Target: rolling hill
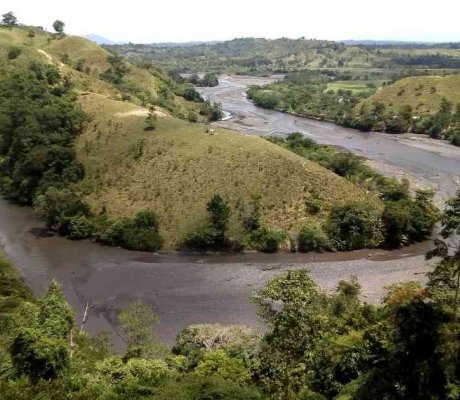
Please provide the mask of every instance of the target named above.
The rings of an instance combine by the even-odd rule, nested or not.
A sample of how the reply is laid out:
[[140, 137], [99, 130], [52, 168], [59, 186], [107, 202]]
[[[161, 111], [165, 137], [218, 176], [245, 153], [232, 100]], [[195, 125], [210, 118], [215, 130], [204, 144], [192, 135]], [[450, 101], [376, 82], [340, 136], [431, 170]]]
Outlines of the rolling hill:
[[460, 103], [460, 75], [439, 76], [426, 76], [408, 77], [400, 80], [389, 86], [383, 88], [373, 95], [359, 104], [356, 108], [360, 108], [364, 104], [370, 104], [378, 102], [385, 104], [387, 108], [396, 111], [404, 105], [411, 105], [414, 114], [419, 115], [436, 113], [439, 109], [441, 99], [444, 97], [455, 105]]
[[[147, 209], [155, 211], [159, 217], [161, 233], [165, 240], [165, 249], [172, 249], [206, 219], [206, 204], [215, 193], [229, 201], [232, 211], [231, 231], [237, 237], [241, 230], [239, 216], [244, 215], [254, 193], [262, 196], [262, 221], [266, 226], [296, 233], [304, 223], [313, 220], [324, 221], [333, 205], [354, 201], [367, 201], [379, 206], [380, 202], [376, 197], [330, 171], [283, 148], [260, 138], [244, 136], [236, 132], [220, 130], [210, 134], [205, 124], [192, 124], [177, 117], [189, 110], [196, 110], [197, 105], [175, 95], [170, 98], [172, 111], [157, 106], [158, 123], [155, 130], [146, 131], [144, 127], [148, 109], [142, 106], [143, 94], [148, 93], [150, 100], [174, 91], [160, 69], [142, 69], [129, 64], [122, 83], [115, 85], [100, 78], [110, 66], [110, 53], [89, 40], [72, 36], [58, 37], [34, 28], [0, 28], [0, 68], [15, 68], [33, 61], [54, 64], [75, 83], [80, 105], [89, 117], [89, 122], [76, 144], [77, 156], [85, 168], [85, 178], [75, 186], [96, 214], [105, 209], [110, 217], [133, 216], [135, 212]], [[313, 215], [308, 214], [306, 202], [312, 195], [322, 203], [321, 213]], [[9, 59], [8, 52], [11, 47], [20, 47], [21, 53], [13, 59]]]

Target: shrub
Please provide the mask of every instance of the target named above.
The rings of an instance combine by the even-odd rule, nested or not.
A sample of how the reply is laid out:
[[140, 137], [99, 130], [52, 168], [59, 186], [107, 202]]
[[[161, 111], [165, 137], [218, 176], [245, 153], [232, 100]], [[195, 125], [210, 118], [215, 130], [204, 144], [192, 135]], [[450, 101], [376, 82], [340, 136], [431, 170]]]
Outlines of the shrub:
[[213, 73], [206, 73], [199, 83], [200, 86], [210, 87], [214, 87], [219, 85], [219, 83], [217, 75]]
[[321, 251], [330, 249], [329, 239], [326, 233], [318, 224], [312, 223], [311, 224], [305, 225], [300, 232], [299, 237], [299, 252]]
[[159, 224], [155, 213], [151, 211], [142, 211], [137, 213], [133, 219], [126, 218], [114, 221], [109, 221], [102, 225], [101, 231], [98, 235], [97, 238], [101, 243], [114, 246], [120, 246], [131, 250], [150, 251], [155, 251], [160, 250], [163, 244], [163, 240], [159, 232]]
[[221, 377], [202, 377], [194, 375], [189, 375], [178, 381], [175, 379], [166, 381], [164, 385], [156, 392], [155, 399], [160, 400], [169, 400], [173, 399], [188, 400], [201, 400], [205, 399], [214, 400], [259, 400], [263, 398], [256, 389], [249, 386], [240, 386], [238, 383], [222, 379]]
[[397, 133], [395, 134], [407, 132], [409, 128], [409, 124], [401, 117], [397, 116], [390, 119], [385, 122], [386, 128], [386, 132], [391, 133]]
[[362, 166], [362, 162], [360, 158], [351, 153], [340, 152], [335, 154], [330, 162], [330, 169], [337, 174], [344, 177], [355, 174], [360, 170]]
[[265, 227], [261, 227], [250, 234], [250, 241], [251, 247], [256, 250], [268, 253], [274, 253], [278, 251], [281, 243], [285, 236], [282, 232], [271, 230]]
[[184, 99], [188, 100], [189, 101], [200, 102], [204, 101], [203, 100], [200, 94], [192, 87], [188, 87], [184, 90], [183, 95]]
[[390, 247], [395, 248], [408, 243], [409, 241], [408, 232], [410, 224], [409, 209], [408, 201], [401, 200], [399, 201], [391, 201], [386, 203], [382, 216], [382, 220], [385, 228], [385, 244]]
[[327, 225], [327, 231], [334, 247], [340, 250], [351, 250], [365, 248], [374, 248], [379, 246], [382, 242], [384, 238], [383, 233], [383, 227], [381, 217], [381, 211], [367, 203], [359, 202], [353, 202], [342, 206], [335, 206], [330, 213]]
[[95, 227], [93, 222], [87, 217], [83, 215], [72, 217], [68, 219], [66, 225], [67, 234], [66, 236], [71, 239], [77, 240], [91, 238], [95, 231]]
[[323, 202], [319, 199], [313, 196], [309, 196], [306, 200], [306, 208], [308, 213], [313, 215], [317, 214], [321, 211]]
[[448, 139], [450, 143], [456, 146], [460, 146], [460, 130], [456, 130], [448, 136]]
[[16, 59], [20, 55], [22, 51], [21, 48], [17, 47], [10, 47], [7, 54], [8, 59], [11, 60]]
[[232, 246], [227, 236], [227, 232], [230, 219], [230, 208], [227, 202], [219, 195], [214, 195], [207, 204], [207, 210], [210, 215], [210, 221], [208, 224], [201, 227], [196, 231], [189, 234], [184, 242], [184, 247], [194, 250], [207, 250], [220, 251], [228, 249]]
[[205, 350], [214, 349], [223, 349], [228, 354], [233, 357], [238, 357], [244, 359], [248, 359], [254, 356], [258, 351], [260, 342], [261, 334], [254, 329], [243, 325], [198, 324], [189, 326], [181, 331], [177, 336], [176, 340], [176, 344], [173, 350], [173, 354], [185, 356], [189, 359], [192, 366], [196, 365], [201, 358]]

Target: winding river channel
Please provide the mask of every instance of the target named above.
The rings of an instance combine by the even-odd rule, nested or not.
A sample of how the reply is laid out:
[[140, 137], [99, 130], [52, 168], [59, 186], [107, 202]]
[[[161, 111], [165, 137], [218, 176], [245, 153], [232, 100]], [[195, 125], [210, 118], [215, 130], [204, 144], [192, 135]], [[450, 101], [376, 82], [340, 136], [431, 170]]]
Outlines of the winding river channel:
[[[76, 242], [48, 235], [29, 208], [21, 208], [0, 199], [0, 238], [5, 254], [15, 265], [36, 294], [41, 295], [52, 278], [56, 278], [62, 284], [66, 297], [77, 313], [77, 321], [81, 316], [87, 303], [91, 305], [86, 330], [93, 334], [105, 329], [113, 333], [115, 348], [122, 348], [122, 342], [117, 333], [116, 318], [118, 310], [135, 301], [141, 300], [154, 306], [161, 319], [157, 332], [162, 341], [171, 345], [179, 329], [191, 324], [211, 322], [243, 324], [261, 326], [250, 300], [251, 293], [262, 286], [268, 279], [288, 268], [308, 268], [320, 286], [327, 290], [333, 290], [339, 280], [356, 275], [363, 287], [363, 294], [367, 301], [378, 302], [383, 293], [383, 287], [391, 283], [407, 280], [423, 280], [428, 267], [423, 256], [430, 244], [424, 243], [395, 251], [360, 251], [344, 253], [303, 255], [297, 254], [253, 254], [198, 256], [167, 254], [150, 254], [100, 246], [87, 241]], [[438, 141], [406, 135], [396, 137], [382, 134], [361, 133], [326, 123], [297, 117], [256, 107], [246, 99], [244, 92], [247, 85], [268, 82], [266, 78], [237, 77], [223, 76], [218, 87], [201, 89], [205, 96], [222, 103], [225, 110], [231, 113], [231, 118], [217, 124], [229, 128], [235, 128], [245, 134], [270, 135], [299, 131], [321, 142], [343, 147], [367, 157], [370, 163], [385, 173], [408, 177], [417, 186], [435, 188], [439, 194], [438, 199], [440, 203], [455, 192], [460, 176], [460, 149]]]

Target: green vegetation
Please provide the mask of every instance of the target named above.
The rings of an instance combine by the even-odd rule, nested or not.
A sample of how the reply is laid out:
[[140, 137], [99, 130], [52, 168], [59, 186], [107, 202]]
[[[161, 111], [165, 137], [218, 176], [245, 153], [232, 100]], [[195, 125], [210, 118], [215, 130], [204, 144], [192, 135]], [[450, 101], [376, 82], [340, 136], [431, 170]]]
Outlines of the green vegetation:
[[429, 134], [432, 138], [445, 138], [455, 145], [460, 143], [460, 123], [458, 111], [460, 106], [460, 75], [453, 75], [442, 77], [425, 76], [404, 78], [377, 90], [371, 80], [364, 86], [351, 86], [355, 80], [346, 81], [348, 85], [331, 81], [344, 75], [336, 71], [312, 71], [289, 74], [281, 81], [261, 87], [257, 86], [250, 87], [247, 92], [249, 98], [256, 104], [260, 106], [328, 121], [366, 131], [374, 130], [390, 133], [400, 133], [409, 132]]
[[31, 204], [36, 195], [44, 193], [49, 186], [56, 185], [62, 187], [83, 178], [83, 167], [77, 160], [73, 146], [76, 136], [82, 132], [85, 116], [77, 107], [75, 103], [76, 99], [69, 85], [61, 79], [59, 72], [55, 67], [37, 64], [33, 64], [28, 69], [2, 76], [0, 83], [0, 154], [2, 158], [1, 169], [2, 179], [0, 184], [4, 194], [10, 199], [26, 204]]
[[306, 71], [287, 75], [282, 81], [267, 85], [263, 87], [255, 86], [250, 87], [247, 92], [249, 98], [257, 105], [267, 108], [274, 109], [320, 119], [329, 120], [338, 123], [344, 123], [349, 119], [354, 108], [359, 102], [369, 96], [375, 89], [366, 88], [363, 92], [342, 89], [334, 90], [329, 87], [331, 80], [337, 77], [337, 73], [332, 71], [321, 72], [315, 71]]
[[18, 21], [16, 16], [15, 16], [13, 12], [9, 12], [2, 15], [2, 24], [8, 26], [14, 26], [18, 25]]
[[[204, 101], [189, 84], [175, 74], [168, 75], [147, 62], [140, 67], [131, 64], [120, 55], [112, 54], [93, 43], [77, 37], [50, 34], [31, 27], [0, 28], [0, 50], [6, 53], [0, 68], [3, 72], [0, 108], [2, 191], [12, 200], [32, 205], [48, 227], [72, 239], [94, 239], [104, 244], [149, 251], [182, 247], [203, 250], [240, 250], [244, 248], [274, 253], [280, 248], [295, 250], [300, 230], [306, 225], [317, 224], [326, 232], [331, 210], [353, 203], [361, 203], [381, 214], [385, 209], [377, 193], [366, 193], [369, 187], [359, 187], [358, 174], [349, 179], [349, 169], [357, 164], [356, 160], [339, 153], [329, 160], [307, 156], [311, 161], [264, 140], [218, 129], [214, 130], [195, 122], [222, 118], [221, 105]], [[218, 226], [211, 209], [206, 206], [216, 195], [228, 208], [228, 218]], [[294, 81], [323, 79], [321, 75], [297, 75], [288, 78]], [[21, 52], [12, 58], [7, 57], [7, 50], [20, 44]], [[358, 243], [374, 245], [377, 241], [371, 240]], [[214, 81], [214, 76], [208, 73], [205, 80]], [[331, 243], [330, 249], [342, 247]], [[428, 228], [419, 235], [425, 238]], [[380, 179], [375, 175], [368, 183]], [[256, 206], [254, 196], [260, 196]], [[316, 162], [332, 170], [328, 171]]]
[[[314, 399], [356, 400], [457, 399], [460, 388], [458, 371], [460, 287], [459, 249], [451, 239], [460, 233], [460, 191], [448, 203], [441, 219], [442, 237], [428, 257], [438, 257], [425, 287], [416, 282], [399, 283], [389, 287], [381, 305], [369, 305], [360, 300], [360, 286], [356, 278], [339, 282], [334, 294], [321, 291], [305, 269], [289, 270], [274, 278], [254, 293], [253, 300], [266, 326], [264, 333], [244, 326], [211, 324], [189, 326], [177, 334], [176, 344], [170, 351], [159, 343], [152, 328], [159, 322], [151, 307], [138, 302], [119, 312], [120, 331], [127, 345], [126, 351], [119, 356], [110, 351], [110, 337], [105, 333], [91, 338], [84, 330], [84, 325], [77, 327], [72, 311], [66, 302], [58, 284], [54, 280], [43, 298], [34, 299], [6, 260], [0, 260], [0, 389], [4, 400], [51, 399], [65, 398], [70, 400], [89, 399], [209, 400]], [[214, 215], [228, 217], [229, 209], [216, 196], [209, 206]], [[318, 229], [309, 229], [317, 238]]]
[[212, 73], [205, 73], [202, 79], [197, 74], [193, 74], [186, 80], [192, 84], [198, 86], [207, 87], [211, 87], [218, 86], [219, 84], [218, 78], [216, 74]]
[[64, 34], [64, 29], [65, 23], [59, 20], [56, 20], [53, 24], [53, 28], [55, 31], [57, 33], [61, 35]]
[[[437, 208], [433, 204], [432, 200], [434, 195], [431, 191], [417, 190], [414, 197], [410, 195], [408, 182], [385, 177], [368, 167], [360, 157], [352, 154], [339, 151], [330, 146], [320, 145], [298, 133], [293, 133], [285, 139], [274, 137], [268, 139], [282, 146], [301, 156], [319, 163], [339, 175], [361, 186], [366, 190], [376, 193], [383, 202], [384, 208], [369, 203], [351, 202], [333, 207], [324, 226], [308, 225], [302, 229], [299, 239], [299, 251], [307, 251], [311, 249], [328, 249], [349, 250], [366, 247], [378, 247], [382, 245], [393, 248], [424, 240], [431, 236], [439, 217]], [[321, 205], [315, 192], [307, 201], [307, 207], [310, 213], [315, 214], [321, 212]]]
[[253, 74], [266, 74], [300, 71], [307, 69], [326, 68], [342, 69], [346, 71], [359, 69], [369, 71], [387, 70], [391, 73], [406, 69], [460, 69], [460, 55], [458, 43], [434, 44], [430, 45], [422, 44], [354, 44], [301, 38], [297, 39], [282, 38], [273, 40], [258, 38], [239, 38], [228, 41], [213, 43], [179, 44], [126, 44], [107, 46], [106, 47], [119, 53], [127, 55], [135, 62], [152, 61], [165, 69], [188, 73], [203, 72]]

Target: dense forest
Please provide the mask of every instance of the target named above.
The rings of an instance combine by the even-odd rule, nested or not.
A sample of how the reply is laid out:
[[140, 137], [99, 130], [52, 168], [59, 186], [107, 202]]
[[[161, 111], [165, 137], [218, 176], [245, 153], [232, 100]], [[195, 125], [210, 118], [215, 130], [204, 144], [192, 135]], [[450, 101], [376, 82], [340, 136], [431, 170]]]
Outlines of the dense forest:
[[132, 304], [118, 314], [120, 332], [126, 343], [126, 350], [120, 355], [111, 351], [110, 337], [103, 333], [93, 337], [85, 333], [84, 321], [76, 321], [74, 313], [65, 300], [58, 284], [53, 281], [43, 298], [34, 298], [5, 260], [0, 260], [0, 391], [2, 399], [144, 399], [220, 400], [277, 399], [364, 399], [458, 399], [460, 389], [459, 372], [459, 248], [451, 246], [451, 239], [460, 233], [460, 193], [449, 201], [442, 217], [442, 237], [427, 257], [439, 257], [428, 277], [427, 287], [414, 282], [396, 284], [390, 287], [381, 306], [362, 303], [360, 295], [360, 286], [355, 278], [340, 282], [332, 295], [322, 292], [304, 269], [288, 271], [270, 281], [252, 297], [267, 328], [263, 333], [245, 326], [191, 325], [179, 333], [174, 348], [168, 349], [159, 343], [152, 330], [159, 321], [151, 307], [141, 303]]

